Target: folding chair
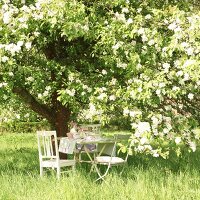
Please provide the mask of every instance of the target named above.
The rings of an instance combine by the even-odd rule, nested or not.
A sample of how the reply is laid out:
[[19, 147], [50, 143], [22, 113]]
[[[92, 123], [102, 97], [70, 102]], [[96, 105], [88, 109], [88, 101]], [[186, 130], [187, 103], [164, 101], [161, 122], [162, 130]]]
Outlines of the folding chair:
[[[116, 151], [117, 143], [121, 141], [128, 141], [128, 140], [130, 137], [130, 135], [115, 135], [114, 138], [114, 143], [111, 155], [109, 156], [97, 156], [94, 161], [94, 166], [96, 170], [99, 177], [95, 180], [97, 181], [101, 179], [104, 180], [104, 178], [108, 173], [109, 169], [114, 166], [118, 166], [122, 165], [123, 167], [123, 168], [120, 174], [123, 172], [125, 164], [127, 163], [128, 155], [128, 150], [127, 153], [125, 156], [125, 158], [123, 158], [115, 156]], [[107, 166], [107, 168], [105, 172], [103, 174], [98, 167], [98, 165], [103, 165]]]
[[[75, 159], [71, 160], [67, 159], [68, 160], [63, 160], [59, 158], [58, 143], [57, 138], [56, 131], [37, 131], [38, 147], [39, 154], [40, 168], [40, 176], [43, 176], [43, 168], [52, 168], [52, 169], [56, 168], [57, 170], [57, 176], [58, 180], [60, 178], [61, 168], [64, 167], [72, 167], [72, 170], [76, 169], [75, 168]], [[51, 143], [54, 142], [54, 145]], [[67, 171], [62, 171], [65, 172]]]

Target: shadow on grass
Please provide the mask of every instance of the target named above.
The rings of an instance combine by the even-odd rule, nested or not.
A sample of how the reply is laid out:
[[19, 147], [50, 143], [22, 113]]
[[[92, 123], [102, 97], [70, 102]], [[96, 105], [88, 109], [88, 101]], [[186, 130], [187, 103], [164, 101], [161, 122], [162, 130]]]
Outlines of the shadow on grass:
[[[191, 172], [196, 171], [200, 176], [200, 168], [199, 170], [200, 162], [200, 148], [195, 152], [189, 153], [186, 149], [180, 157], [177, 157], [175, 153], [170, 154], [168, 159], [159, 158], [155, 158], [149, 155], [144, 155], [140, 154], [129, 156], [128, 164], [123, 173], [121, 177], [128, 178], [134, 178], [134, 172], [139, 170], [146, 171], [153, 169], [158, 172], [166, 174], [173, 173], [178, 173], [186, 171]], [[0, 172], [4, 174], [8, 174], [19, 173], [24, 175], [28, 175], [30, 174], [38, 176], [39, 174], [39, 165], [38, 150], [35, 148], [29, 148], [21, 147], [23, 148], [7, 149], [0, 152]], [[86, 163], [81, 163], [77, 165], [76, 169], [80, 172], [87, 177], [90, 176], [91, 179], [96, 179], [97, 176], [96, 173], [91, 173], [89, 176], [89, 170], [90, 172], [91, 165]], [[111, 169], [111, 173], [115, 173], [119, 174], [121, 168], [116, 167]], [[103, 165], [100, 170], [104, 170]], [[85, 158], [86, 154], [85, 156], [84, 154], [83, 159]]]

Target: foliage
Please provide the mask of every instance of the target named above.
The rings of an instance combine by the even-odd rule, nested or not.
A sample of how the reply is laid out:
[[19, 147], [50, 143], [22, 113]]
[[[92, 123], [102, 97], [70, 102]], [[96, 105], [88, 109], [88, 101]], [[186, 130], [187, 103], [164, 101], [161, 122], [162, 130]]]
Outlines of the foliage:
[[38, 130], [49, 130], [51, 127], [47, 121], [35, 122], [21, 122], [14, 120], [15, 121], [5, 122], [1, 122], [0, 125], [0, 133], [5, 132], [22, 133], [32, 132], [36, 132]]
[[[149, 153], [156, 157], [161, 156], [168, 157], [170, 145], [177, 144], [177, 153], [179, 154], [179, 145], [186, 144], [192, 151], [196, 150], [195, 140], [199, 140], [199, 132], [197, 128], [199, 124], [199, 92], [200, 78], [199, 57], [200, 47], [199, 43], [200, 23], [200, 12], [196, 10], [186, 1], [158, 1], [147, 0], [143, 1], [115, 0], [92, 1], [64, 0], [51, 0], [45, 1], [41, 0], [31, 1], [25, 5], [22, 0], [12, 2], [3, 0], [1, 4], [0, 22], [1, 26], [0, 33], [0, 48], [1, 62], [0, 79], [1, 95], [7, 95], [8, 91], [21, 92], [25, 88], [34, 99], [41, 104], [51, 106], [53, 96], [70, 110], [72, 117], [76, 117], [82, 108], [88, 108], [91, 117], [100, 117], [102, 122], [107, 123], [115, 116], [120, 116], [129, 121], [135, 133], [132, 137], [132, 144], [137, 152], [144, 152]], [[27, 98], [25, 102], [31, 102]]]

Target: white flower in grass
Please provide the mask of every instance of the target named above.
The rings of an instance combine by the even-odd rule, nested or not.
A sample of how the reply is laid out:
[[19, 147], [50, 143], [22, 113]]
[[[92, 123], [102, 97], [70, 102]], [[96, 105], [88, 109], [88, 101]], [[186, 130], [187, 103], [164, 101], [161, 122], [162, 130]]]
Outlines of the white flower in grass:
[[181, 142], [181, 137], [176, 137], [175, 139], [175, 143], [178, 144]]
[[190, 93], [189, 92], [188, 97], [191, 101], [194, 97], [194, 94]]

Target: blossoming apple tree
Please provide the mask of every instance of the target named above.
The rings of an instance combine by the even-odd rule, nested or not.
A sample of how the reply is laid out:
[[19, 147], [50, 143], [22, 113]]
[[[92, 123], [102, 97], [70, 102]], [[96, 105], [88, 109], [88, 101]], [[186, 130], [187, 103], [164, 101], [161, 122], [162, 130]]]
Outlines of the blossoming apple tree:
[[114, 116], [119, 116], [129, 121], [133, 129], [132, 144], [136, 152], [147, 152], [156, 157], [160, 155], [166, 157], [169, 153], [170, 144], [175, 144], [178, 153], [180, 144], [187, 144], [193, 152], [196, 147], [195, 141], [200, 137], [198, 129], [199, 123], [199, 108], [200, 78], [199, 57], [200, 47], [199, 43], [200, 15], [198, 11], [182, 1], [180, 6], [175, 2], [152, 1], [106, 0], [99, 1], [57, 0], [14, 1], [2, 0], [0, 4], [0, 59], [1, 63], [0, 70], [0, 95], [7, 95], [13, 93], [20, 97], [30, 108], [48, 120], [57, 131], [59, 136], [65, 135], [68, 129], [67, 123], [83, 109], [89, 107], [88, 115], [92, 116], [100, 112], [102, 119], [106, 124]]

